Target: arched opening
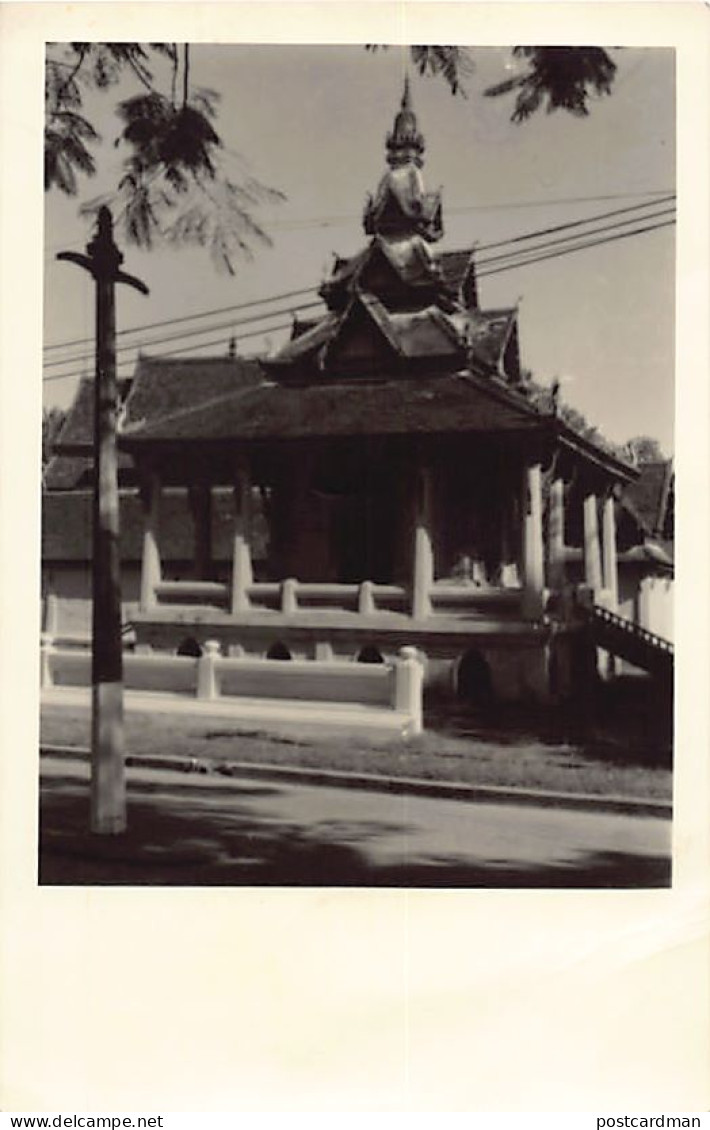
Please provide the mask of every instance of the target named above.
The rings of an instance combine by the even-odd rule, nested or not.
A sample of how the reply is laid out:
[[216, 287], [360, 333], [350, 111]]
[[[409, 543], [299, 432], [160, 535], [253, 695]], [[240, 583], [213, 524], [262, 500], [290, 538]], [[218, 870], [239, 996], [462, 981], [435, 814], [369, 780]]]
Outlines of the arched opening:
[[181, 656], [185, 656], [195, 658], [199, 658], [202, 654], [202, 649], [197, 640], [193, 637], [187, 637], [182, 640], [177, 649], [176, 655]]
[[491, 672], [488, 663], [480, 652], [476, 650], [469, 650], [462, 657], [458, 666], [456, 682], [457, 699], [473, 705], [481, 706], [489, 704], [493, 701], [493, 689]]
[[383, 664], [385, 661], [381, 652], [373, 645], [367, 645], [360, 650], [356, 658], [356, 662], [360, 663], [377, 664]]
[[292, 656], [288, 648], [280, 641], [276, 641], [269, 649], [266, 654], [266, 659], [281, 660], [291, 660]]

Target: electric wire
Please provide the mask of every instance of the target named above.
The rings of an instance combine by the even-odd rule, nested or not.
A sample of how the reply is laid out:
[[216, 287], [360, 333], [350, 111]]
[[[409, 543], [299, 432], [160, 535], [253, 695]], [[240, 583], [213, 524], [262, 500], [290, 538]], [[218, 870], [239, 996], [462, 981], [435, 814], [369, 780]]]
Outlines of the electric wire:
[[[674, 194], [669, 194], [658, 199], [638, 204], [622, 209], [617, 209], [516, 236], [508, 239], [491, 242], [474, 248], [476, 252], [490, 250], [536, 239], [544, 235], [571, 229], [626, 213], [639, 211], [662, 204], [675, 198]], [[267, 298], [258, 299], [188, 315], [127, 328], [118, 332], [121, 337], [151, 329], [202, 319], [224, 313], [235, 312], [306, 295], [315, 293], [314, 286], [295, 290]], [[44, 346], [44, 351], [63, 349], [92, 342], [92, 336], [65, 342], [54, 343]]]
[[[600, 229], [592, 234], [595, 238], [584, 240], [585, 232], [572, 240], [554, 241], [566, 244], [556, 250], [538, 254], [545, 245], [530, 248], [517, 252], [515, 260], [485, 269], [486, 263], [495, 262], [499, 257], [482, 260], [476, 273], [479, 278], [531, 265], [568, 254], [673, 226], [675, 221], [670, 219], [607, 236], [603, 232], [621, 225], [609, 225], [609, 229]], [[291, 321], [274, 326], [263, 327], [240, 334], [240, 340], [269, 334], [290, 327]], [[154, 339], [150, 342], [121, 347], [123, 352], [136, 349], [144, 345], [160, 345], [163, 341], [181, 339], [190, 334], [178, 334], [168, 338], [163, 337]], [[195, 350], [225, 343], [224, 336], [207, 342], [197, 343], [186, 347]], [[76, 371], [68, 374], [56, 374], [43, 378], [45, 382], [74, 377], [82, 375]], [[164, 355], [172, 355], [185, 352], [184, 347], [160, 352]], [[277, 317], [284, 314], [285, 310], [277, 310], [261, 317]], [[88, 353], [71, 361], [90, 360], [93, 355]], [[210, 326], [197, 333], [213, 332], [220, 327]], [[319, 306], [321, 303], [311, 303], [301, 309]], [[244, 319], [244, 324], [252, 324], [256, 318]], [[131, 363], [130, 358], [117, 363], [123, 365]], [[226, 323], [226, 328], [231, 328], [235, 323]]]
[[[576, 203], [592, 203], [608, 200], [627, 199], [660, 196], [670, 193], [672, 189], [647, 189], [633, 192], [629, 191], [588, 196], [580, 196], [548, 199], [544, 200], [506, 201], [486, 204], [453, 206], [447, 208], [448, 214], [456, 215], [479, 211], [507, 210], [542, 207], [561, 206]], [[269, 226], [273, 228], [290, 229], [332, 226], [359, 220], [355, 213], [328, 217], [310, 217], [299, 219], [279, 221], [272, 221]], [[88, 237], [71, 242], [61, 241], [50, 244], [45, 248], [44, 259], [51, 259], [54, 252], [64, 249], [78, 249], [84, 247]], [[121, 214], [125, 213], [124, 207]]]
[[673, 226], [676, 221], [669, 220], [656, 224], [637, 228], [631, 231], [621, 233], [599, 240], [578, 243], [561, 250], [549, 252], [543, 255], [510, 264], [502, 265], [481, 271], [478, 277], [484, 277], [500, 273], [508, 270], [520, 268], [581, 250], [592, 248], [600, 245], [618, 241], [623, 239]]
[[645, 203], [609, 211], [592, 216], [538, 230], [532, 234], [524, 234], [502, 241], [479, 245], [475, 250], [482, 251], [519, 243], [525, 241], [561, 231], [579, 227], [591, 223], [638, 211], [642, 209], [658, 207], [675, 199], [675, 194], [669, 194], [658, 199]]
[[[210, 325], [202, 329], [194, 329], [118, 346], [117, 355], [142, 348], [217, 332], [219, 330], [229, 330], [284, 315], [287, 311], [281, 308], [239, 319]], [[529, 261], [540, 261], [535, 259], [531, 260], [526, 258], [554, 246], [571, 247], [569, 236], [556, 240], [548, 241], [529, 248], [517, 249], [498, 256], [491, 256], [478, 260], [477, 273], [482, 277], [488, 273], [481, 270], [485, 265], [501, 261], [512, 260], [511, 265], [524, 265]], [[45, 363], [44, 369], [61, 367], [71, 364], [77, 364], [92, 358], [91, 352], [54, 360]], [[582, 236], [594, 236], [626, 226], [634, 220], [628, 219], [580, 234]], [[672, 214], [672, 209], [667, 209], [642, 218], [650, 220], [661, 219]], [[322, 306], [319, 301], [299, 305], [299, 311], [312, 309]], [[267, 332], [272, 327], [263, 327], [263, 332]]]
[[[230, 330], [246, 325], [251, 325], [255, 322], [281, 316], [289, 311], [278, 309], [243, 319], [232, 320], [208, 326], [201, 329], [186, 330], [181, 332], [152, 339], [148, 339], [138, 342], [119, 345], [116, 350], [117, 355], [123, 353], [150, 346], [203, 335], [220, 330]], [[43, 367], [48, 369], [72, 363], [78, 363], [91, 358], [94, 354], [86, 353], [72, 357], [46, 362]], [[306, 310], [323, 306], [320, 301], [299, 305], [299, 311]], [[268, 332], [270, 327], [264, 327], [260, 332]]]
[[[575, 239], [579, 236], [570, 237], [566, 236], [562, 238], [546, 241], [529, 248], [518, 249], [498, 255], [486, 257], [480, 260], [480, 266], [513, 258], [517, 259], [520, 255], [531, 254], [556, 246], [564, 246], [570, 243], [570, 238]], [[649, 221], [666, 218], [675, 214], [674, 209], [665, 209], [656, 213], [646, 216], [623, 220], [586, 232], [579, 233], [580, 238], [586, 238], [601, 234], [621, 228], [639, 220]]]

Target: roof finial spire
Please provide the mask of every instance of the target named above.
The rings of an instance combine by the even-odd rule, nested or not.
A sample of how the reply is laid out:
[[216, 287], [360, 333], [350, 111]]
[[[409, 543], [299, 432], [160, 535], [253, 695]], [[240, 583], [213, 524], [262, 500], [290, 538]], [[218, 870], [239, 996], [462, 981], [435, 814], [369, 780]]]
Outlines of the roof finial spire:
[[405, 73], [404, 84], [400, 108], [395, 118], [393, 128], [386, 138], [387, 162], [392, 168], [412, 163], [422, 167], [425, 144], [423, 136], [419, 130], [417, 120], [412, 107], [409, 73]]
[[411, 111], [411, 98], [409, 74], [407, 70], [405, 73], [403, 93], [401, 101], [401, 109]]

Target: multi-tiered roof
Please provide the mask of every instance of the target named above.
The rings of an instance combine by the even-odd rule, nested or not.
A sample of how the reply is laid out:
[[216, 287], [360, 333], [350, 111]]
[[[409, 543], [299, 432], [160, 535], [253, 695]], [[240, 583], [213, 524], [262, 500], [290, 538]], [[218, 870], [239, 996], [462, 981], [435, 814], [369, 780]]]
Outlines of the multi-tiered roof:
[[295, 325], [292, 341], [268, 363], [284, 380], [289, 374], [298, 379], [384, 374], [405, 375], [455, 369], [472, 361], [514, 382], [519, 379], [516, 309], [480, 311], [472, 256], [456, 254], [456, 264], [446, 262], [451, 256], [437, 257], [432, 246], [444, 235], [441, 192], [426, 192], [422, 171], [425, 142], [412, 106], [409, 83], [406, 79], [401, 105], [386, 141], [386, 170], [374, 194], [367, 197], [362, 226], [371, 239], [363, 250], [349, 259], [336, 258], [330, 276], [319, 289], [329, 313], [322, 319]]
[[[140, 358], [122, 412], [120, 447], [135, 458], [169, 458], [176, 470], [190, 466], [175, 455], [193, 452], [203, 465], [238, 443], [260, 445], [325, 437], [405, 436], [475, 434], [546, 437], [623, 480], [635, 475], [630, 469], [595, 444], [577, 435], [552, 411], [541, 411], [527, 397], [519, 366], [517, 308], [480, 309], [473, 256], [459, 251], [436, 254], [433, 246], [443, 234], [441, 194], [425, 190], [422, 171], [425, 146], [406, 81], [400, 108], [386, 140], [386, 171], [365, 206], [363, 224], [370, 241], [351, 258], [336, 258], [330, 274], [319, 290], [327, 309], [317, 320], [295, 321], [290, 342], [269, 358]], [[89, 456], [92, 432], [83, 416], [76, 428], [73, 412], [57, 447], [66, 456]], [[55, 463], [48, 481], [60, 470]]]

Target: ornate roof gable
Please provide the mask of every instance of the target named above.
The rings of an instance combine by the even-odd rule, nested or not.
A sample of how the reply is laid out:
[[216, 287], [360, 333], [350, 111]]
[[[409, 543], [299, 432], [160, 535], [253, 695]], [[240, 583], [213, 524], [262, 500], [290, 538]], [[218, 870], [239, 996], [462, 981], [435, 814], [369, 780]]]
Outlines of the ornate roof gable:
[[414, 292], [416, 302], [440, 299], [445, 302], [453, 297], [453, 290], [444, 283], [440, 270], [430, 251], [427, 243], [419, 236], [389, 241], [377, 235], [364, 251], [348, 260], [338, 260], [331, 278], [322, 284], [319, 293], [331, 310], [343, 310], [357, 289], [377, 294], [388, 308], [411, 306]]

